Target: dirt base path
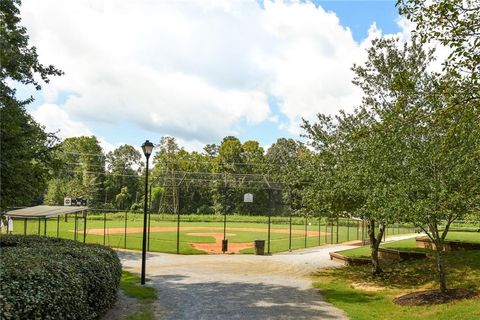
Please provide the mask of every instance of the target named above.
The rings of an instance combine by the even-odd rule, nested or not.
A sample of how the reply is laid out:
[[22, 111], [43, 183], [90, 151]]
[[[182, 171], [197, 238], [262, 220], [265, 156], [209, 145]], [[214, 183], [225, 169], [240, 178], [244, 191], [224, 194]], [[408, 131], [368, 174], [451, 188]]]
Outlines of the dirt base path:
[[[251, 228], [231, 227], [227, 227], [226, 230], [229, 231], [256, 232], [267, 233], [269, 229], [265, 228]], [[219, 231], [223, 230], [223, 227], [180, 227], [180, 231], [200, 231], [202, 230]], [[177, 231], [177, 226], [172, 226], [170, 227], [151, 227], [149, 232], [166, 232]], [[110, 235], [119, 234], [125, 234], [125, 228], [121, 227], [117, 227], [115, 228], [106, 228], [105, 233]], [[88, 234], [97, 235], [104, 235], [104, 228], [95, 228], [93, 229], [86, 229], [87, 236]], [[127, 234], [138, 233], [143, 233], [143, 227], [129, 227], [126, 231]], [[289, 229], [281, 229], [271, 228], [271, 233], [280, 234], [289, 234]], [[307, 236], [318, 236], [319, 232], [314, 230], [307, 230]], [[304, 230], [292, 229], [292, 234], [304, 235], [305, 231]], [[321, 232], [320, 231], [320, 236], [325, 236], [325, 232]], [[74, 232], [74, 229], [69, 231]]]

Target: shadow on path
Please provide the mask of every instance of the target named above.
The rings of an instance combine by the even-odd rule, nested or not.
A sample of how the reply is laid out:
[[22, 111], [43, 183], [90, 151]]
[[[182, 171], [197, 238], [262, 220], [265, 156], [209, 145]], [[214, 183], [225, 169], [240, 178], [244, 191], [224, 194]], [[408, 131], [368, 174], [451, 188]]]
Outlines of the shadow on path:
[[315, 289], [302, 289], [294, 285], [281, 285], [281, 279], [272, 280], [278, 284], [257, 282], [258, 278], [248, 279], [237, 279], [215, 281], [216, 275], [212, 274], [211, 280], [199, 280], [193, 277], [177, 274], [151, 276], [153, 286], [157, 288], [159, 296], [156, 307], [158, 318], [167, 319], [300, 319], [346, 319], [342, 313], [325, 302]]

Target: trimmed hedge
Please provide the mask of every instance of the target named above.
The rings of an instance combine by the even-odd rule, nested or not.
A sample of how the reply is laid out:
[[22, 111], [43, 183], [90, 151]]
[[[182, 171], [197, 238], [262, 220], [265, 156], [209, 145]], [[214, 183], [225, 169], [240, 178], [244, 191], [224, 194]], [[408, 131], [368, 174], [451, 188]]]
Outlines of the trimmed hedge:
[[116, 300], [121, 273], [121, 265], [118, 257], [112, 249], [100, 245], [84, 244], [70, 240], [35, 236], [1, 235], [0, 240], [0, 319], [97, 319], [113, 306]]

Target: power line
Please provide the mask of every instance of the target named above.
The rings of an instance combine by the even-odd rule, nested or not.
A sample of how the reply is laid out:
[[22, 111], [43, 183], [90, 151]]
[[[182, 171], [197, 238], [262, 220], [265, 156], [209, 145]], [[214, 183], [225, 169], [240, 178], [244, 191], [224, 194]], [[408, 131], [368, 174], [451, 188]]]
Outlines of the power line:
[[[198, 164], [205, 164], [223, 166], [227, 165], [242, 166], [262, 167], [268, 165], [268, 163], [256, 163], [234, 162], [226, 162], [218, 161], [215, 159], [211, 161], [202, 161], [190, 159], [169, 159], [165, 162], [169, 162], [175, 164], [179, 164], [183, 162]], [[92, 156], [103, 157], [107, 157], [103, 154], [93, 154], [89, 153], [71, 152], [64, 152], [68, 154], [81, 155]], [[82, 163], [77, 163], [80, 164]]]

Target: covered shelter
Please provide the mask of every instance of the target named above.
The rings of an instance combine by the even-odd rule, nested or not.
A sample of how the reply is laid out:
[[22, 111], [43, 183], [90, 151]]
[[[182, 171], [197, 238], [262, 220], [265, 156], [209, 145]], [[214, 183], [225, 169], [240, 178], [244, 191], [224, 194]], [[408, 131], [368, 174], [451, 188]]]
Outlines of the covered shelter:
[[38, 221], [38, 233], [40, 236], [40, 222], [44, 220], [44, 236], [47, 236], [47, 219], [57, 217], [57, 238], [59, 235], [59, 228], [60, 216], [71, 214], [74, 214], [74, 240], [77, 240], [78, 234], [78, 219], [83, 219], [83, 242], [85, 242], [86, 236], [87, 212], [89, 207], [83, 206], [58, 206], [38, 205], [40, 206], [29, 207], [12, 210], [6, 212], [5, 215], [8, 218], [23, 220], [24, 222], [24, 235], [27, 235], [27, 224], [29, 220], [33, 220]]

